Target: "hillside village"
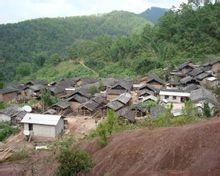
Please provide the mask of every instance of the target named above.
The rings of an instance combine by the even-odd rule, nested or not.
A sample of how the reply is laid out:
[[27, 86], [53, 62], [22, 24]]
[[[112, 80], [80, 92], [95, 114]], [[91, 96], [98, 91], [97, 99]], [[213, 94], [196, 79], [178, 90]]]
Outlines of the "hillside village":
[[[211, 111], [211, 116], [213, 116], [218, 112], [219, 104], [215, 91], [219, 86], [217, 75], [220, 70], [220, 60], [213, 60], [201, 65], [197, 65], [190, 61], [182, 64], [170, 72], [168, 81], [163, 80], [154, 74], [150, 74], [134, 81], [126, 79], [108, 78], [104, 78], [100, 79], [96, 78], [65, 78], [59, 81], [49, 83], [45, 81], [36, 80], [30, 81], [24, 84], [12, 84], [7, 87], [0, 90], [0, 101], [9, 105], [4, 109], [0, 109], [0, 122], [6, 121], [13, 125], [22, 127], [23, 133], [29, 141], [33, 140], [38, 137], [49, 138], [55, 138], [61, 134], [75, 132], [70, 129], [75, 121], [71, 121], [75, 118], [82, 119], [86, 121], [93, 119], [93, 129], [105, 118], [109, 109], [117, 113], [118, 117], [128, 123], [135, 123], [139, 120], [149, 118], [156, 119], [170, 107], [172, 107], [171, 112], [174, 118], [178, 118], [182, 113], [186, 102], [190, 100], [197, 109], [200, 116], [203, 116], [204, 108], [207, 105]], [[43, 91], [49, 92], [50, 96], [56, 98], [56, 103], [46, 107], [43, 105], [41, 100]], [[34, 102], [31, 106], [29, 102]]]

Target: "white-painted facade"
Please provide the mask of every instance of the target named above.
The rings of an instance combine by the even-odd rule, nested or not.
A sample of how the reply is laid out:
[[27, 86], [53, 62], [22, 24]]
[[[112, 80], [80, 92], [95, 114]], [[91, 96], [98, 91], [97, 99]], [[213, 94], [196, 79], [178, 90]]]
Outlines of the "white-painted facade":
[[160, 91], [159, 96], [160, 94], [160, 100], [163, 101], [170, 103], [183, 103], [186, 99], [190, 97], [190, 93], [184, 92], [171, 91], [169, 90], [170, 91], [163, 90], [165, 91]]
[[30, 135], [42, 137], [54, 138], [60, 134], [63, 131], [64, 127], [64, 121], [62, 117], [60, 116], [55, 115], [51, 115], [33, 114], [29, 113], [25, 115], [26, 116], [22, 119], [21, 123], [25, 124], [24, 125], [24, 134], [26, 135]]

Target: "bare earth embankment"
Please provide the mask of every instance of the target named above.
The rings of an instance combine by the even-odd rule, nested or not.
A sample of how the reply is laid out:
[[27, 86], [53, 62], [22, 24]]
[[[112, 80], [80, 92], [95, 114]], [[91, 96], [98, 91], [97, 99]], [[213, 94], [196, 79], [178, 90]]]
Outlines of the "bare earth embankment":
[[[151, 130], [147, 129], [141, 129], [133, 131], [125, 132], [113, 136], [109, 139], [109, 143], [105, 148], [100, 148], [94, 140], [83, 144], [83, 147], [93, 155], [94, 167], [89, 175], [94, 176], [101, 176], [105, 175], [118, 176], [168, 176], [166, 175], [173, 176], [216, 176], [220, 175], [220, 119], [216, 118], [211, 120], [181, 127], [171, 128], [163, 128]], [[52, 157], [50, 153], [44, 153], [35, 154], [29, 159], [21, 163], [4, 163], [0, 164], [0, 176], [13, 175], [54, 175], [57, 165], [54, 155]]]

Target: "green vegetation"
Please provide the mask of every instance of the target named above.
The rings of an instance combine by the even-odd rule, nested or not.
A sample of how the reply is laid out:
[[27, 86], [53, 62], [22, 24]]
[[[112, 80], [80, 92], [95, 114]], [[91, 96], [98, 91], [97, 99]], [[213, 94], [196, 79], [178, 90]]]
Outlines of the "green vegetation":
[[211, 117], [211, 109], [209, 105], [209, 103], [205, 102], [204, 105], [203, 111], [203, 115], [208, 118]]
[[16, 161], [23, 160], [29, 157], [28, 151], [24, 149], [21, 149], [21, 150], [14, 152], [8, 159], [8, 161]]
[[83, 173], [87, 173], [92, 167], [92, 160], [89, 154], [86, 152], [82, 150], [78, 149], [63, 149], [60, 154], [58, 158], [58, 160], [60, 164], [58, 168], [58, 174], [56, 175], [63, 176], [75, 176], [80, 173], [83, 174]]
[[[0, 45], [0, 56], [1, 60], [0, 67], [0, 72], [4, 75], [6, 80], [12, 80], [16, 74], [19, 80], [22, 76], [27, 74], [36, 72], [40, 67], [56, 64], [68, 56], [67, 50], [73, 43], [77, 43], [81, 40], [91, 40], [101, 35], [106, 35], [114, 37], [125, 35], [126, 36], [135, 33], [140, 33], [146, 23], [150, 23], [145, 19], [133, 13], [121, 11], [116, 11], [106, 14], [100, 15], [60, 18], [48, 18], [24, 21], [16, 24], [12, 24], [0, 25], [0, 36], [1, 40]], [[22, 66], [28, 66], [27, 71], [22, 70]], [[29, 62], [32, 66], [28, 65]]]
[[[208, 59], [212, 59], [216, 57], [220, 54], [220, 24], [219, 20], [220, 2], [210, 3], [206, 3], [202, 6], [200, 1], [191, 1], [189, 4], [182, 4], [181, 9], [168, 11], [159, 21], [155, 26], [151, 25], [143, 18], [137, 15], [126, 12], [113, 12], [105, 15], [97, 16], [33, 20], [20, 23], [0, 26], [0, 35], [1, 39], [0, 46], [1, 49], [0, 56], [3, 60], [0, 71], [3, 75], [5, 81], [14, 78], [18, 80], [41, 79], [45, 79], [51, 81], [60, 79], [64, 77], [84, 76], [98, 76], [105, 77], [110, 75], [114, 76], [133, 77], [151, 72], [155, 72], [163, 78], [167, 78], [167, 73], [175, 66], [191, 58], [192, 61], [200, 63]], [[15, 64], [18, 59], [20, 64]], [[167, 67], [167, 70], [161, 69]]]
[[45, 108], [55, 104], [59, 101], [58, 100], [57, 98], [52, 96], [50, 91], [46, 89], [44, 89], [41, 91], [40, 98], [42, 103]]
[[13, 129], [10, 125], [9, 123], [5, 122], [1, 122], [0, 125], [0, 141], [2, 141], [7, 138], [7, 137], [13, 133]]
[[0, 102], [0, 109], [5, 109], [7, 107], [7, 103], [5, 102]]

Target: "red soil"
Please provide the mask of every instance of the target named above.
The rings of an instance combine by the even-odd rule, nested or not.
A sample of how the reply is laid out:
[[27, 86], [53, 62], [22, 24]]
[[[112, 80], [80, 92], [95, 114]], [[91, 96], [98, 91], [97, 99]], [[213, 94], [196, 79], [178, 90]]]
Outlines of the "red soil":
[[215, 176], [220, 176], [220, 119], [215, 119], [208, 121], [181, 127], [171, 128], [162, 128], [153, 130], [143, 129], [122, 133], [111, 137], [109, 144], [100, 150], [95, 142], [86, 145], [85, 148], [92, 154], [95, 165], [90, 175], [97, 176], [108, 174], [112, 176], [144, 176], [148, 175], [157, 176], [184, 176], [206, 176], [210, 175]]
[[[89, 176], [170, 176], [220, 176], [220, 119], [216, 118], [208, 121], [181, 127], [171, 128], [163, 128], [151, 130], [147, 129], [141, 129], [133, 131], [125, 132], [113, 136], [109, 139], [109, 143], [105, 148], [100, 148], [95, 140], [83, 144], [82, 147], [92, 154], [94, 166]], [[31, 176], [37, 176], [39, 175], [50, 176], [54, 175], [57, 167], [57, 163], [55, 159], [55, 155], [50, 152], [41, 152], [33, 154], [29, 160], [19, 163], [4, 163], [0, 164], [0, 176], [18, 176], [22, 175]]]

